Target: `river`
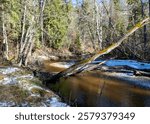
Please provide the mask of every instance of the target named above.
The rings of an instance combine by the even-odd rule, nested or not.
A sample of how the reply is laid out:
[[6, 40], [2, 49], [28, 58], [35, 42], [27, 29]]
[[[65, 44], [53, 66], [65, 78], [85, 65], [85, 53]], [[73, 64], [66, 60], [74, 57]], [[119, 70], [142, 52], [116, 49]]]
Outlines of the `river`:
[[[51, 87], [55, 91], [60, 94], [64, 101], [65, 101], [71, 105], [71, 106], [98, 107], [122, 106], [126, 107], [145, 106], [150, 106], [150, 79], [149, 77], [139, 76], [135, 76], [130, 72], [131, 73], [110, 72], [102, 72], [99, 70], [95, 71], [92, 71], [83, 73], [68, 77], [69, 78], [63, 78], [56, 84], [52, 84]], [[45, 62], [45, 67], [46, 71], [53, 72], [57, 72], [61, 71], [68, 66], [68, 63], [55, 63]]]
[[[65, 107], [69, 106], [90, 107], [117, 107], [121, 106], [126, 107], [132, 107], [139, 106], [137, 107], [150, 106], [150, 77], [139, 76], [135, 76], [130, 68], [150, 70], [150, 63], [143, 63], [134, 61], [124, 60], [118, 60], [113, 61], [111, 60], [102, 67], [107, 68], [112, 68], [108, 71], [103, 71], [99, 69], [92, 71], [85, 72], [64, 78], [61, 78], [59, 82], [56, 83], [50, 82], [50, 87], [45, 87], [42, 81], [31, 72], [26, 70], [22, 68], [14, 67], [8, 67], [0, 66], [0, 106], [7, 107], [17, 106], [24, 107]], [[56, 74], [61, 71], [69, 67], [76, 62], [56, 62], [44, 61], [43, 63], [42, 70], [40, 70], [44, 75], [50, 73]], [[122, 65], [131, 67], [128, 69], [120, 68]], [[111, 69], [115, 67], [117, 66], [116, 70], [111, 70]], [[93, 63], [95, 64], [99, 62], [98, 61]], [[49, 75], [45, 76], [49, 78]]]

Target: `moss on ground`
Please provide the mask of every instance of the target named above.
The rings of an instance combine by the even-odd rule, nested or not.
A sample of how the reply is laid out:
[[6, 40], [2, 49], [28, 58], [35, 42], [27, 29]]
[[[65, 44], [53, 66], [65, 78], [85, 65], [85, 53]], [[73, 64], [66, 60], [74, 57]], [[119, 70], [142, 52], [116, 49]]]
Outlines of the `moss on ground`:
[[32, 88], [31, 92], [35, 94], [39, 94], [41, 97], [48, 98], [54, 96], [54, 93], [53, 92], [49, 92], [44, 89], [36, 88]]
[[0, 75], [0, 80], [3, 80], [5, 76], [4, 75]]
[[25, 101], [25, 100], [29, 95], [28, 91], [21, 88], [17, 86], [13, 85], [0, 85], [0, 90], [1, 88], [0, 93], [0, 100], [3, 101], [12, 101], [16, 103], [21, 103]]

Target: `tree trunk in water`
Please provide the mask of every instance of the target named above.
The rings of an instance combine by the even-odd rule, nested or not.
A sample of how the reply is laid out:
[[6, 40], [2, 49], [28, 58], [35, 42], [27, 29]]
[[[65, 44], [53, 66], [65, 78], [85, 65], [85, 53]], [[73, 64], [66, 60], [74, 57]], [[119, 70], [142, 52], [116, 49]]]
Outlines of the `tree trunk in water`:
[[138, 23], [130, 30], [129, 30], [127, 34], [122, 37], [119, 41], [113, 44], [102, 50], [101, 50], [93, 56], [82, 61], [77, 63], [77, 64], [72, 65], [71, 67], [53, 76], [46, 84], [49, 85], [47, 84], [51, 82], [52, 83], [58, 82], [57, 81], [62, 77], [66, 77], [70, 75], [75, 74], [78, 72], [83, 71], [86, 66], [86, 65], [90, 63], [96, 59], [101, 56], [109, 53], [116, 48], [121, 45], [124, 40], [126, 39], [137, 30], [147, 24], [150, 23], [150, 18], [147, 18], [142, 21]]

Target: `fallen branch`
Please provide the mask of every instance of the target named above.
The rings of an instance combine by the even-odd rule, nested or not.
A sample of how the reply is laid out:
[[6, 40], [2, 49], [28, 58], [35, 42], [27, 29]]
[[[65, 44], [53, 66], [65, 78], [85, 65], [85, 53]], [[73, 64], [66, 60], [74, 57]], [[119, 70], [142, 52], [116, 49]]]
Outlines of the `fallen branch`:
[[124, 40], [126, 39], [137, 30], [147, 24], [150, 23], [150, 19], [149, 17], [145, 19], [135, 25], [132, 29], [128, 31], [128, 33], [121, 38], [118, 42], [114, 43], [108, 47], [100, 51], [93, 56], [82, 61], [78, 62], [78, 63], [73, 65], [67, 69], [53, 76], [49, 81], [48, 83], [47, 81], [47, 84], [51, 82], [55, 83], [56, 82], [62, 77], [66, 77], [70, 75], [75, 74], [80, 71], [84, 69], [85, 66], [86, 68], [86, 65], [90, 63], [96, 59], [101, 56], [109, 53], [116, 48], [121, 45]]

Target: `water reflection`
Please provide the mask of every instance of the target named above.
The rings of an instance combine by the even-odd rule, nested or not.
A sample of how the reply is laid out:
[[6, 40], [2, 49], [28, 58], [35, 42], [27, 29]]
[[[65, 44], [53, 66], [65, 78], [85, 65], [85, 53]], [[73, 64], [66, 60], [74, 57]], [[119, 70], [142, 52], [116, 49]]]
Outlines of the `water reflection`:
[[[51, 87], [61, 95], [63, 99], [69, 103], [73, 106], [94, 106], [92, 107], [101, 106], [105, 107], [112, 106], [130, 106], [134, 107], [135, 106], [150, 106], [150, 91], [149, 89], [139, 88], [143, 85], [144, 87], [148, 87], [150, 83], [150, 79], [148, 78], [139, 78], [133, 77], [129, 75], [128, 76], [124, 76], [124, 74], [117, 76], [119, 75], [112, 75], [108, 72], [106, 73], [98, 71], [92, 71], [94, 72], [89, 72], [78, 74], [74, 76], [70, 76], [69, 78], [62, 78], [59, 83], [56, 84], [52, 86]], [[48, 62], [47, 62], [44, 67], [45, 67], [46, 71], [57, 72], [64, 70], [64, 68], [57, 66], [57, 67], [52, 64]]]
[[61, 94], [65, 101], [69, 102], [74, 106], [150, 106], [150, 90], [148, 90], [142, 89], [133, 85], [128, 84], [126, 81], [109, 76], [106, 75], [100, 72], [90, 72], [86, 73], [85, 73], [74, 76], [72, 76], [66, 79], [61, 79], [61, 81], [54, 88]]

